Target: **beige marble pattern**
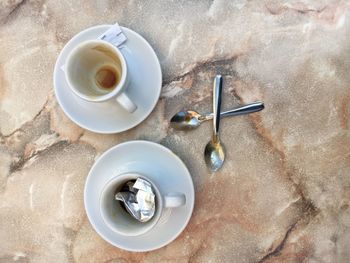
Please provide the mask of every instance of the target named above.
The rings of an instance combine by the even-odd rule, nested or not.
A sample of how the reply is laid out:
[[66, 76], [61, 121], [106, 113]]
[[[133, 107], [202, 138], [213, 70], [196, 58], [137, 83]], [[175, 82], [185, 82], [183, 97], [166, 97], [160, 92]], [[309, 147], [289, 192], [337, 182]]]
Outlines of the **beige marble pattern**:
[[[322, 0], [281, 1], [273, 0], [156, 1], [28, 0], [0, 0], [0, 262], [216, 262], [349, 262], [350, 258], [350, 41], [350, 1]], [[182, 158], [191, 172], [196, 187], [196, 201], [193, 216], [185, 231], [172, 243], [156, 251], [145, 253], [130, 253], [111, 246], [96, 234], [87, 220], [83, 205], [83, 185], [88, 172], [95, 159], [104, 151], [114, 145], [132, 139], [143, 139], [158, 142], [170, 148]], [[99, 135], [78, 127], [63, 114], [53, 94], [52, 74], [55, 61], [61, 49], [73, 35], [90, 26], [116, 22], [137, 31], [147, 39], [157, 52], [164, 73], [162, 95], [153, 113], [140, 125], [129, 131], [114, 135]], [[210, 111], [212, 79], [216, 72], [223, 74], [225, 79], [223, 109], [262, 99], [267, 107], [264, 111], [254, 115], [230, 118], [222, 121], [222, 139], [227, 149], [227, 161], [223, 169], [213, 175], [206, 170], [202, 155], [205, 144], [211, 134], [211, 123], [206, 123], [199, 129], [188, 133], [172, 131], [168, 121], [174, 113], [183, 108], [191, 108], [202, 112]]]

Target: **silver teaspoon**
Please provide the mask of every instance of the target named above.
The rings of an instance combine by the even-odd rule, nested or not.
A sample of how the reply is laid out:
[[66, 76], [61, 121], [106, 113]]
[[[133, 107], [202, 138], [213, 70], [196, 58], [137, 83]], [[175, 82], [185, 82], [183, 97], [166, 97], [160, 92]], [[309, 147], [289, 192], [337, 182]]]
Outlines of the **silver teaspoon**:
[[217, 75], [214, 80], [213, 95], [213, 134], [211, 139], [207, 145], [206, 145], [204, 154], [206, 163], [208, 168], [213, 172], [217, 171], [222, 167], [225, 157], [225, 149], [219, 138], [219, 132], [220, 116], [221, 104], [222, 82], [222, 75]]
[[[191, 130], [196, 128], [200, 126], [202, 122], [204, 122], [213, 119], [213, 113], [209, 114], [199, 114], [197, 111], [181, 111], [175, 114], [170, 121], [171, 127], [178, 130]], [[248, 114], [260, 111], [264, 109], [264, 103], [257, 101], [258, 102], [251, 103], [231, 110], [220, 113], [220, 118], [231, 116], [236, 116], [241, 115]]]

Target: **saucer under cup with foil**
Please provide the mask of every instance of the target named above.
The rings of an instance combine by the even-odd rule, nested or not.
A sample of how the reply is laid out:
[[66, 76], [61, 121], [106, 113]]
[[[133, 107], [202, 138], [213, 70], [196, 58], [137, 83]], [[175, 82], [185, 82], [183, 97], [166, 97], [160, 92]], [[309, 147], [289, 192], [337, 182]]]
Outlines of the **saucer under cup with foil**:
[[[147, 141], [130, 141], [116, 145], [108, 150], [99, 157], [92, 167], [86, 180], [84, 192], [84, 199], [85, 209], [89, 220], [92, 226], [101, 237], [113, 245], [126, 250], [133, 251], [148, 251], [160, 248], [168, 244], [176, 238], [184, 230], [190, 219], [193, 210], [195, 193], [191, 176], [185, 165], [177, 155], [167, 148], [159, 144]], [[123, 228], [122, 232], [113, 230], [113, 226], [106, 222], [101, 213], [101, 205], [100, 198], [107, 185], [113, 185], [113, 180], [126, 174], [137, 174], [142, 175], [149, 180], [154, 183], [162, 196], [165, 196], [170, 193], [182, 193], [186, 202], [182, 205], [174, 208], [166, 207], [167, 205], [163, 203], [163, 208], [159, 219], [156, 218], [156, 223], [145, 231], [141, 231], [135, 235], [124, 235], [128, 228]], [[162, 201], [166, 204], [166, 198]], [[112, 200], [110, 196], [108, 200]]]

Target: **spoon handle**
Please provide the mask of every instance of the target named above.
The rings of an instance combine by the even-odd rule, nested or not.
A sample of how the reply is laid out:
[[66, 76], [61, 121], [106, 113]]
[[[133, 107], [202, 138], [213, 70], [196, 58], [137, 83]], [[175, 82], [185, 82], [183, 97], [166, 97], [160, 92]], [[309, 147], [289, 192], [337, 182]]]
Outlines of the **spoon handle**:
[[260, 111], [264, 109], [264, 103], [259, 101], [257, 102], [251, 103], [228, 111], [222, 112], [220, 116], [223, 117], [241, 115], [248, 114]]
[[222, 83], [222, 76], [217, 74], [214, 80], [213, 93], [213, 134], [215, 139], [216, 139], [219, 131], [220, 118], [221, 108], [221, 103]]

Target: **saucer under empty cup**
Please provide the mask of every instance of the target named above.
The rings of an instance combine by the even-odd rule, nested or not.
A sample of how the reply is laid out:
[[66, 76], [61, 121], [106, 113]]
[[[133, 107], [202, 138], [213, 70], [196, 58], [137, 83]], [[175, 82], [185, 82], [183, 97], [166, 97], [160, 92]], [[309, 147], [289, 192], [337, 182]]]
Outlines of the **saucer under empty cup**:
[[125, 90], [122, 94], [126, 94], [137, 107], [135, 111], [130, 113], [124, 109], [121, 105], [112, 99], [106, 101], [100, 102], [89, 101], [74, 94], [67, 81], [65, 74], [67, 58], [72, 51], [81, 44], [86, 41], [95, 41], [111, 27], [111, 25], [102, 25], [89, 28], [79, 33], [70, 40], [62, 50], [56, 62], [54, 73], [54, 89], [57, 100], [66, 115], [74, 122], [83, 128], [94, 132], [108, 134], [121, 132], [133, 128], [144, 120], [152, 111], [156, 105], [160, 96], [162, 81], [161, 67], [156, 54], [147, 41], [137, 33], [125, 27], [121, 28], [127, 39], [118, 49], [126, 61], [127, 67], [127, 83]]

